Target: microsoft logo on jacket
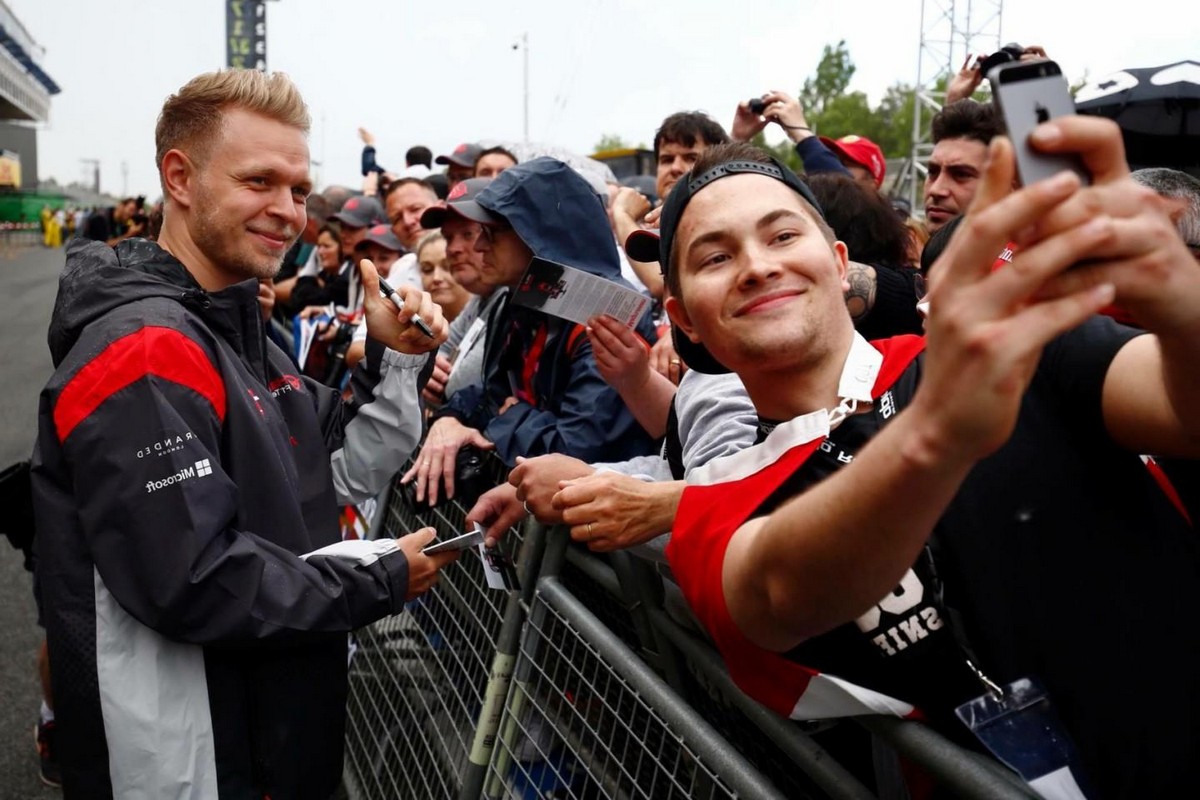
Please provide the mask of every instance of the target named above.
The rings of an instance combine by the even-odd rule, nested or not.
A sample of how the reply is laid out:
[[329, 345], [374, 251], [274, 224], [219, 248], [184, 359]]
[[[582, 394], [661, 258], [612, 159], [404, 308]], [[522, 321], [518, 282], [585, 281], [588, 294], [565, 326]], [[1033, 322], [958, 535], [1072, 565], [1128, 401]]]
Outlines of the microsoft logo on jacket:
[[147, 493], [151, 493], [165, 487], [193, 478], [211, 475], [213, 471], [210, 459], [202, 459], [190, 467], [186, 467], [171, 475], [159, 480], [147, 481], [146, 486]]

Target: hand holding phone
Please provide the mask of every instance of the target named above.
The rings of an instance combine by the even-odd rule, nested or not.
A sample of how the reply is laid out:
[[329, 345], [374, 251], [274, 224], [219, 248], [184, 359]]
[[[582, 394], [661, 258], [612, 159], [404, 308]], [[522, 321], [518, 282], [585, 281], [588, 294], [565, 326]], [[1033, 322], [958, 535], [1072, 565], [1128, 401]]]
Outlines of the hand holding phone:
[[1057, 117], [1073, 115], [1076, 109], [1058, 63], [1048, 60], [1005, 63], [990, 70], [988, 76], [996, 103], [1002, 113], [1009, 137], [1013, 143], [1020, 182], [1026, 185], [1048, 178], [1064, 170], [1070, 170], [1079, 175], [1084, 184], [1091, 184], [1091, 178], [1081, 160], [1073, 154], [1047, 154], [1034, 149], [1029, 142], [1029, 134], [1039, 125]]
[[464, 550], [484, 542], [485, 531], [478, 523], [474, 523], [474, 527], [471, 531], [441, 542], [436, 542], [425, 547], [421, 552], [425, 555], [432, 555], [444, 552]]

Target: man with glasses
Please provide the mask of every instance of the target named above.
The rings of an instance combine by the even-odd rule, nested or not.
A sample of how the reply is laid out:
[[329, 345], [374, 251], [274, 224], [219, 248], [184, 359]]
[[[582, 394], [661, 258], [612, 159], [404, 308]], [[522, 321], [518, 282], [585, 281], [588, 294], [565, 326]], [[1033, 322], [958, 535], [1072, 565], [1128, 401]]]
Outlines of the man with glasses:
[[439, 228], [445, 240], [448, 266], [456, 282], [474, 296], [451, 324], [448, 339], [439, 350], [434, 370], [424, 392], [426, 401], [439, 405], [462, 388], [483, 382], [483, 361], [490, 325], [508, 293], [507, 287], [485, 282], [482, 273], [482, 252], [475, 247], [482, 230], [475, 200], [492, 179], [480, 177], [468, 179], [459, 183], [451, 193], [446, 203], [426, 209], [420, 221], [426, 229]]

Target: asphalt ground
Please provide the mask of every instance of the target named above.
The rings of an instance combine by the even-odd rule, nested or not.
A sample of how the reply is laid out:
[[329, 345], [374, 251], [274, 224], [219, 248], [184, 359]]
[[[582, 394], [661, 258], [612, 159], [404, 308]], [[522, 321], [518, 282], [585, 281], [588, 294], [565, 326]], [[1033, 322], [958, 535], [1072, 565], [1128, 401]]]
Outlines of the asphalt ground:
[[[24, 246], [8, 241], [0, 234], [0, 468], [29, 457], [35, 437], [38, 394], [53, 371], [45, 338], [56, 291], [57, 276], [63, 264], [63, 249], [47, 250], [38, 245]], [[21, 555], [0, 535], [0, 800], [53, 798], [61, 794], [39, 782], [32, 730], [37, 719], [40, 697], [35, 658], [42, 635], [37, 626], [30, 575], [23, 568]]]

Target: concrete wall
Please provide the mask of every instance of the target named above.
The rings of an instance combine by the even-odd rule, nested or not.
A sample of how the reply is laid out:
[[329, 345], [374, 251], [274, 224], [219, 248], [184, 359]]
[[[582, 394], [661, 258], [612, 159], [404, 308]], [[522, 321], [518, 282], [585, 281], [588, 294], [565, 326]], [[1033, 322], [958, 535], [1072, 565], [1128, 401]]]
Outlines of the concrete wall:
[[25, 191], [37, 191], [38, 182], [37, 143], [35, 128], [21, 125], [6, 121], [0, 121], [0, 148], [14, 151], [20, 154], [21, 162], [21, 189]]

